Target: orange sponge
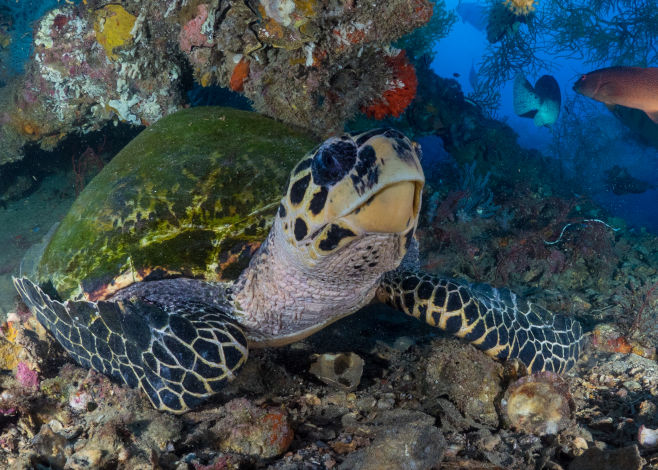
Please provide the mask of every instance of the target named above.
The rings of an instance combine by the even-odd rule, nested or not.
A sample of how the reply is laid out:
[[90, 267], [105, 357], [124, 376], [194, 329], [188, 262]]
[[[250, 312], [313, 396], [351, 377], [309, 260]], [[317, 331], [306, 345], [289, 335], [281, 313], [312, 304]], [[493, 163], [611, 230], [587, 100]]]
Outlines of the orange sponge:
[[415, 96], [418, 83], [414, 68], [406, 59], [404, 51], [401, 51], [396, 57], [389, 57], [385, 60], [387, 65], [392, 71], [392, 76], [389, 82], [390, 86], [388, 90], [383, 93], [382, 97], [374, 102], [369, 106], [362, 108], [362, 111], [370, 118], [381, 120], [388, 115], [395, 117], [399, 117], [406, 108], [412, 101]]
[[247, 78], [249, 74], [250, 69], [249, 62], [242, 58], [238, 64], [234, 68], [230, 81], [230, 86], [233, 91], [239, 92], [243, 91], [244, 87], [244, 82]]

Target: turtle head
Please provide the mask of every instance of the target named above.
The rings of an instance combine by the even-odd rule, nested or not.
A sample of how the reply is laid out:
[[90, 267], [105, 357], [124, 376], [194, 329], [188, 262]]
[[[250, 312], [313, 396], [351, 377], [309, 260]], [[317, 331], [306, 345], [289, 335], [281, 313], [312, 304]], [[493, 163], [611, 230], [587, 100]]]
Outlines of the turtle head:
[[305, 156], [292, 172], [289, 187], [280, 205], [279, 216], [287, 242], [296, 253], [294, 257], [312, 267], [365, 237], [373, 237], [379, 241], [387, 240], [386, 248], [389, 252], [387, 269], [395, 269], [404, 256], [414, 234], [419, 214], [424, 176], [420, 161], [420, 147], [394, 129], [377, 129], [357, 134], [346, 134], [331, 138]]
[[378, 129], [358, 134], [347, 134], [331, 138], [305, 156], [292, 171], [290, 182], [269, 236], [234, 286], [235, 304], [242, 316], [240, 322], [246, 329], [250, 347], [276, 346], [290, 343], [305, 337], [341, 317], [351, 314], [371, 301], [383, 274], [398, 267], [411, 243], [418, 220], [424, 176], [420, 162], [420, 148], [396, 130]]

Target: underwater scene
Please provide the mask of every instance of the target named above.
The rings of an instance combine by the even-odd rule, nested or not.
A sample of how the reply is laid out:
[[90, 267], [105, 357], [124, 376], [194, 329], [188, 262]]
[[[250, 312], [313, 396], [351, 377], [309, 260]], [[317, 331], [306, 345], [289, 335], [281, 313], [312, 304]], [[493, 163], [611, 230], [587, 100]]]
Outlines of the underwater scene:
[[658, 467], [658, 7], [649, 0], [0, 0], [0, 469], [71, 470], [424, 470], [644, 470]]

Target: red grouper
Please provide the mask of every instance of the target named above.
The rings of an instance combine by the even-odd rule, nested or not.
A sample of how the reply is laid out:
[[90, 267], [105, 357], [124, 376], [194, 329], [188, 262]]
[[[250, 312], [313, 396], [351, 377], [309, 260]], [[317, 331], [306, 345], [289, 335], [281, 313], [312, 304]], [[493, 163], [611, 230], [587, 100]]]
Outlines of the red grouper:
[[600, 69], [583, 75], [573, 86], [573, 90], [585, 96], [605, 104], [609, 108], [617, 105], [643, 110], [653, 122], [658, 124], [658, 68], [648, 68], [616, 66]]

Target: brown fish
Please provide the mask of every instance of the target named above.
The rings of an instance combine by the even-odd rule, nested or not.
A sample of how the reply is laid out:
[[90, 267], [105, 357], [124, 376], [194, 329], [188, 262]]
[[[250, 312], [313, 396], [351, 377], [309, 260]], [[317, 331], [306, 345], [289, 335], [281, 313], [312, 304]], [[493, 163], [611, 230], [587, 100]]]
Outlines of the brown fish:
[[654, 123], [658, 124], [658, 68], [647, 68], [615, 66], [594, 71], [584, 75], [574, 84], [573, 90], [585, 96], [604, 103], [610, 108], [615, 105], [620, 105], [625, 107], [639, 109], [645, 112]]

